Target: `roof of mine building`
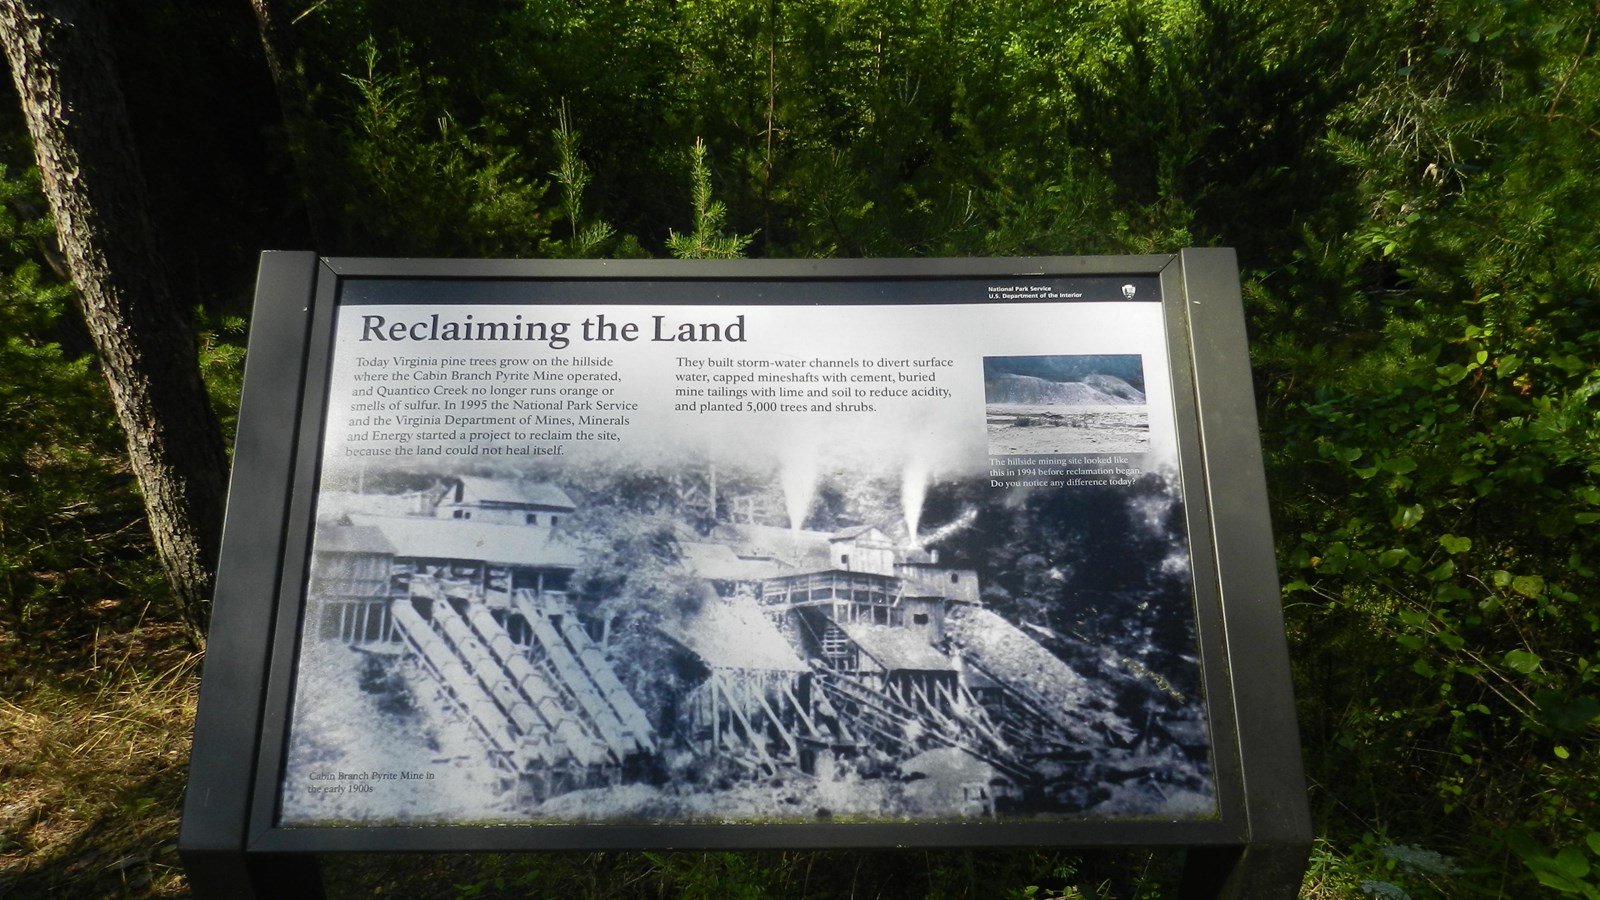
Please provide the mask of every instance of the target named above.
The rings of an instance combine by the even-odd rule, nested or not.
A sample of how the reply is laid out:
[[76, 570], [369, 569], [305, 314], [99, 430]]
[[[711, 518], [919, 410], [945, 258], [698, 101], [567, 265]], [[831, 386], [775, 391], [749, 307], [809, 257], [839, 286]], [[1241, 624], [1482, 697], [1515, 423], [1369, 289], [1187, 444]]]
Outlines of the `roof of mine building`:
[[316, 553], [363, 553], [379, 555], [393, 555], [396, 549], [385, 537], [382, 531], [374, 527], [353, 525], [342, 526], [325, 523], [320, 525], [316, 534]]
[[731, 546], [737, 556], [748, 558], [773, 558], [795, 567], [805, 569], [825, 569], [829, 567], [831, 557], [828, 534], [823, 532], [758, 525], [720, 525], [711, 538]]
[[758, 581], [789, 573], [793, 570], [789, 565], [772, 557], [760, 556], [741, 556], [734, 548], [724, 544], [701, 542], [679, 542], [679, 549], [686, 566], [698, 577], [712, 580], [733, 581]]
[[526, 482], [518, 480], [489, 478], [474, 476], [460, 476], [456, 480], [460, 483], [456, 493], [461, 499], [455, 502], [459, 505], [494, 505], [520, 508], [574, 511], [577, 507], [563, 489], [546, 482]]
[[353, 514], [349, 517], [353, 525], [375, 529], [392, 546], [395, 557], [478, 561], [518, 567], [575, 569], [581, 561], [579, 550], [561, 539], [559, 531], [546, 528], [423, 517], [390, 517]]
[[424, 493], [417, 492], [398, 494], [364, 493], [334, 490], [324, 490], [318, 493], [317, 501], [319, 518], [335, 517], [350, 513], [393, 516], [416, 515], [425, 508], [432, 505], [426, 502]]
[[703, 602], [698, 610], [684, 614], [677, 622], [662, 625], [662, 631], [688, 648], [712, 668], [794, 672], [810, 671], [777, 628], [753, 603], [723, 600], [707, 587], [702, 593]]
[[859, 541], [864, 538], [869, 538], [875, 541], [893, 546], [893, 542], [881, 529], [874, 525], [857, 525], [834, 532], [826, 537], [830, 543], [835, 543], [849, 541]]
[[838, 624], [858, 647], [889, 671], [955, 671], [956, 662], [930, 645], [920, 633], [906, 629], [874, 624], [838, 622]]
[[1021, 688], [1042, 700], [1049, 709], [1078, 709], [1087, 705], [1091, 688], [1083, 677], [1023, 631], [992, 611], [974, 607], [954, 607], [946, 621], [946, 629], [965, 654], [1000, 682], [1015, 689]]

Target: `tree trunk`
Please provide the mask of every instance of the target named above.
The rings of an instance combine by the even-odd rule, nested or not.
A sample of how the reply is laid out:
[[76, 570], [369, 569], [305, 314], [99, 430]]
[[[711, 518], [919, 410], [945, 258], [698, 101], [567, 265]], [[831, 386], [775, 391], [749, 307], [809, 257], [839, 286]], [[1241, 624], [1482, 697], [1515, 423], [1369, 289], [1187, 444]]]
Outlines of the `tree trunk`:
[[105, 21], [95, 0], [0, 0], [0, 35], [21, 100], [60, 243], [77, 289], [77, 298], [127, 437], [131, 465], [143, 495], [157, 553], [184, 617], [198, 627], [211, 590], [225, 494], [227, 459], [199, 372], [197, 351], [188, 312], [172, 291], [161, 262], [145, 186], [112, 57]]
[[295, 61], [295, 43], [286, 14], [278, 0], [250, 0], [267, 65], [279, 104], [287, 148], [293, 166], [313, 245], [319, 244], [333, 232], [314, 188], [315, 181], [313, 177], [311, 113], [308, 107], [308, 93], [303, 76]]

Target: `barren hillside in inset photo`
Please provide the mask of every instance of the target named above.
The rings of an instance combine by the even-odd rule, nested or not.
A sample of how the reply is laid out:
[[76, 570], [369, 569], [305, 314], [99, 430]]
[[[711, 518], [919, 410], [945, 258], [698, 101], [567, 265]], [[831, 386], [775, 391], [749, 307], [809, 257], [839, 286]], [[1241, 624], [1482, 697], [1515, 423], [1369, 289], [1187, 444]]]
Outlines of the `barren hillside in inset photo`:
[[1115, 452], [1144, 452], [1149, 446], [1149, 421], [1143, 384], [1142, 362], [1137, 355], [1110, 356], [1005, 357], [985, 359], [985, 410], [990, 454], [998, 455]]

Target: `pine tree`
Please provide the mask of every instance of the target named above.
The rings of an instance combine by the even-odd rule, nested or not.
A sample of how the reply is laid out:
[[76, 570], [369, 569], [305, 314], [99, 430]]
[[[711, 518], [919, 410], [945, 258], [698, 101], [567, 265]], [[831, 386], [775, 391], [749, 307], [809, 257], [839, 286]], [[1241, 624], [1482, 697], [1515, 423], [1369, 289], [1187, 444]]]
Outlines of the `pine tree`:
[[0, 34], [21, 101], [60, 245], [77, 288], [77, 298], [128, 440], [130, 462], [143, 493], [156, 548], [181, 611], [192, 625], [199, 626], [211, 590], [225, 494], [227, 458], [200, 376], [194, 334], [183, 304], [171, 289], [148, 212], [148, 197], [111, 56], [108, 32], [97, 5], [87, 0], [3, 0], [0, 4]]

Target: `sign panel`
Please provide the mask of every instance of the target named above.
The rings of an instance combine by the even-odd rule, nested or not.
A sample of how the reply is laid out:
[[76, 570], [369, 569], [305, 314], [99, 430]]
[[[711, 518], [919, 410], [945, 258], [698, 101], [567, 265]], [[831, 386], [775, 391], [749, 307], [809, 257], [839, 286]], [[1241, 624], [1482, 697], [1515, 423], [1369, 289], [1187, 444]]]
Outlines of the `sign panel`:
[[333, 851], [1163, 845], [1188, 847], [1186, 884], [1229, 896], [1293, 896], [1310, 841], [1235, 266], [1228, 250], [1169, 256], [918, 261], [558, 262], [325, 259], [301, 252], [264, 255], [179, 849], [198, 896], [274, 896], [314, 889], [313, 854]]
[[500, 281], [469, 285], [377, 280], [344, 285], [332, 326], [288, 734], [276, 799], [278, 825], [880, 823], [1220, 818], [1214, 746], [1200, 656], [1196, 592], [1168, 324], [1158, 278], [1055, 276], [805, 282]]

